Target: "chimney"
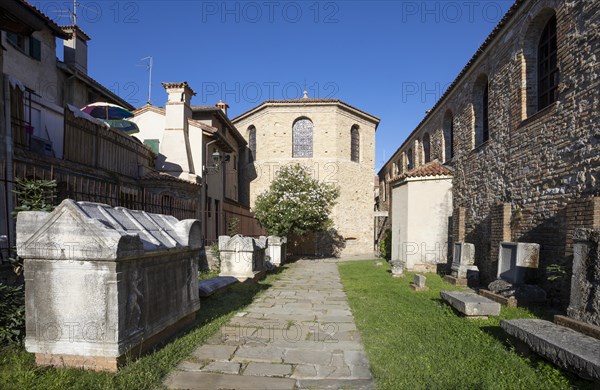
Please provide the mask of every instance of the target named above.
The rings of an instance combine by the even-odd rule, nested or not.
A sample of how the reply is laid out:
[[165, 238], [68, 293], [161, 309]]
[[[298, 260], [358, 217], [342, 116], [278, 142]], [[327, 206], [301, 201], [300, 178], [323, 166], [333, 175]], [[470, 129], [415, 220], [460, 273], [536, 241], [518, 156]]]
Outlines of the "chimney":
[[227, 117], [227, 110], [229, 107], [229, 105], [221, 100], [216, 104], [216, 107], [220, 108], [225, 114]]
[[[166, 90], [168, 97], [165, 109], [165, 132], [169, 132], [163, 138], [161, 148], [161, 153], [165, 155], [167, 159], [168, 166], [160, 167], [164, 171], [170, 173], [185, 179], [191, 179], [194, 173], [194, 164], [190, 148], [188, 119], [192, 118], [192, 110], [190, 104], [192, 96], [197, 95], [186, 82], [165, 82], [161, 84]], [[172, 172], [169, 171], [170, 167], [178, 167]]]
[[165, 82], [161, 84], [166, 90], [168, 97], [165, 109], [166, 119], [166, 129], [172, 129], [187, 130], [188, 124], [187, 120], [192, 117], [192, 112], [190, 104], [192, 96], [196, 95], [196, 94], [185, 81], [176, 83], [172, 82]]
[[60, 28], [65, 32], [71, 35], [70, 39], [64, 41], [64, 63], [75, 68], [85, 74], [87, 74], [88, 54], [88, 46], [87, 42], [91, 39], [86, 33], [77, 26], [64, 26]]

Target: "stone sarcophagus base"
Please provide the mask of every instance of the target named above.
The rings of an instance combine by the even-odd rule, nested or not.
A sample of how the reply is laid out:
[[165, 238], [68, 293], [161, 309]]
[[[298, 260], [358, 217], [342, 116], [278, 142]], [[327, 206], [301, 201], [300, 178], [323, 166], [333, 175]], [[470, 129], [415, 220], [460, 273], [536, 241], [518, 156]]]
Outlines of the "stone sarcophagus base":
[[26, 313], [26, 350], [36, 354], [36, 362], [41, 365], [63, 365], [95, 370], [115, 371], [126, 357], [135, 357], [162, 342], [192, 323], [200, 306], [197, 285], [198, 261], [202, 243], [200, 222], [196, 220], [180, 221], [173, 217], [136, 211], [94, 203], [65, 200], [52, 213], [20, 212], [17, 221], [17, 252], [25, 261]]
[[243, 282], [249, 279], [260, 279], [265, 273], [265, 253], [267, 245], [267, 238], [257, 239], [240, 235], [236, 235], [232, 237], [224, 236], [219, 236], [219, 248], [221, 264], [220, 265], [220, 276], [232, 276]]
[[527, 269], [537, 269], [539, 262], [539, 255], [540, 245], [535, 243], [523, 243], [503, 242], [500, 243], [498, 264], [497, 279], [501, 279], [513, 284], [523, 284], [525, 281], [525, 273]]
[[479, 285], [479, 271], [478, 267], [474, 265], [475, 261], [475, 248], [472, 243], [456, 242], [453, 246], [453, 258], [450, 275], [447, 275], [443, 278], [448, 282], [454, 285], [475, 287]]
[[271, 265], [277, 267], [285, 263], [286, 258], [287, 246], [287, 237], [268, 236], [266, 242], [267, 243], [266, 254], [268, 261]]

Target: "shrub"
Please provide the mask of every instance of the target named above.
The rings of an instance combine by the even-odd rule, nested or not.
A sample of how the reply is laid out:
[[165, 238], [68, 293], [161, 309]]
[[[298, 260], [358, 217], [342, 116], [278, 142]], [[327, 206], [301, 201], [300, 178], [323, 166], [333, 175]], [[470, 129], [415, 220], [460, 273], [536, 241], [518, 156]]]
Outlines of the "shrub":
[[258, 196], [255, 205], [254, 211], [257, 219], [270, 235], [283, 236], [295, 235], [300, 236], [310, 232], [327, 231], [332, 227], [333, 223], [329, 216], [334, 205], [339, 195], [339, 189], [334, 185], [322, 183], [311, 177], [307, 169], [298, 164], [281, 167], [276, 177], [272, 182], [268, 191]]
[[16, 286], [11, 286], [0, 283], [0, 344], [21, 343], [25, 334], [25, 302], [24, 289], [22, 285]]
[[392, 234], [391, 229], [387, 228], [385, 232], [385, 236], [383, 240], [380, 241], [380, 256], [388, 261], [391, 260], [392, 244]]

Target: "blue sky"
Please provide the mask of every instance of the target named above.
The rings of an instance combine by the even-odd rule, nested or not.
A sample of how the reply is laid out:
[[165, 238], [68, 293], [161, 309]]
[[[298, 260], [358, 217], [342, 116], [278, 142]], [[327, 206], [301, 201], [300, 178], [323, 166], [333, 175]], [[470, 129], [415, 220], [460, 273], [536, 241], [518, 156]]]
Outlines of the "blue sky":
[[[148, 73], [141, 58], [152, 56], [154, 61], [151, 102], [163, 106], [167, 97], [160, 81], [187, 81], [197, 93], [192, 102], [197, 105], [213, 105], [221, 98], [230, 105], [229, 117], [234, 117], [265, 100], [300, 97], [305, 81], [310, 97], [335, 97], [381, 118], [376, 138], [376, 172], [381, 167], [439, 98], [512, 4], [513, 0], [407, 1], [176, 1], [159, 0], [131, 1], [79, 1], [78, 24], [92, 39], [90, 43], [88, 74], [137, 107], [146, 103], [148, 92]], [[70, 24], [66, 11], [73, 8], [70, 0], [31, 2], [59, 24]]]

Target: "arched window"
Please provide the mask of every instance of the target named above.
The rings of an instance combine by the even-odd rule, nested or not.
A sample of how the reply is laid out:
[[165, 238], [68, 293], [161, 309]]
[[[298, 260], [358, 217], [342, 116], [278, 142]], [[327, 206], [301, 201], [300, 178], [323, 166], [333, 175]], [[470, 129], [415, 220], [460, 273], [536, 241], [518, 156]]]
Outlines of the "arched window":
[[527, 27], [524, 37], [522, 54], [525, 78], [524, 82], [526, 86], [522, 91], [522, 116], [523, 120], [558, 100], [558, 84], [560, 77], [560, 72], [558, 68], [558, 57], [557, 21], [555, 9], [550, 8], [543, 8], [535, 17]]
[[453, 145], [454, 141], [454, 118], [452, 113], [449, 109], [444, 116], [443, 125], [443, 131], [445, 148], [445, 162], [450, 161], [454, 155], [454, 149]]
[[489, 118], [488, 114], [489, 100], [488, 96], [489, 92], [489, 84], [487, 75], [481, 74], [476, 81], [473, 90], [473, 109], [475, 118], [474, 140], [475, 146], [479, 146], [489, 139]]
[[254, 161], [256, 156], [256, 130], [255, 126], [251, 125], [248, 129], [248, 146], [250, 150], [251, 154], [251, 156], [250, 161]]
[[307, 118], [300, 118], [295, 121], [293, 125], [293, 144], [292, 157], [303, 157], [310, 158], [313, 154], [313, 123]]
[[559, 72], [557, 64], [557, 44], [556, 21], [556, 15], [553, 15], [547, 23], [541, 35], [538, 45], [538, 61], [537, 65], [538, 71], [538, 111], [557, 101], [557, 89], [559, 76]]
[[408, 150], [407, 155], [407, 170], [409, 171], [413, 169], [413, 152], [412, 148]]
[[356, 125], [351, 128], [351, 161], [359, 163], [360, 153], [360, 141], [358, 125], [357, 127]]
[[422, 142], [423, 152], [424, 163], [427, 163], [431, 161], [431, 144], [429, 132], [424, 134]]

